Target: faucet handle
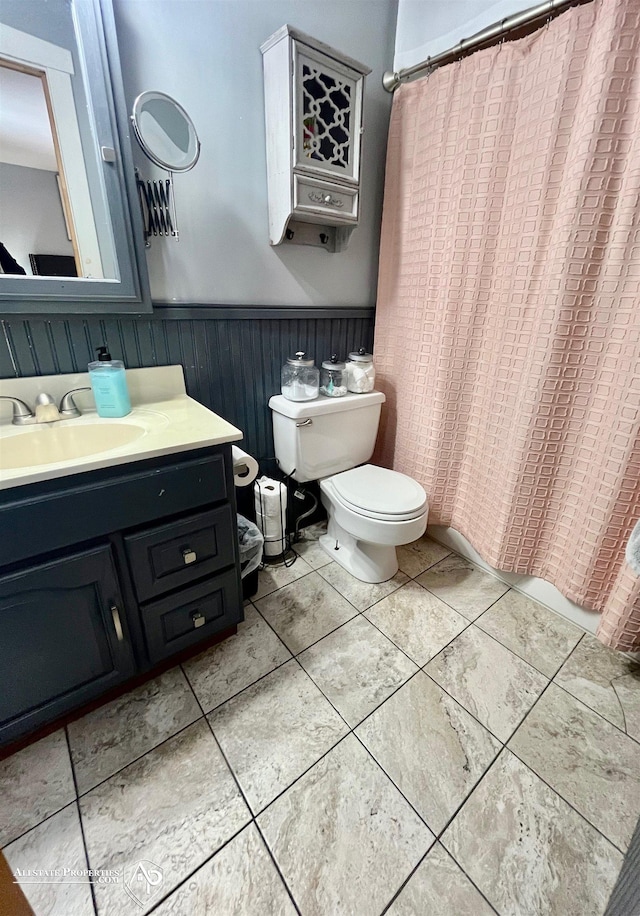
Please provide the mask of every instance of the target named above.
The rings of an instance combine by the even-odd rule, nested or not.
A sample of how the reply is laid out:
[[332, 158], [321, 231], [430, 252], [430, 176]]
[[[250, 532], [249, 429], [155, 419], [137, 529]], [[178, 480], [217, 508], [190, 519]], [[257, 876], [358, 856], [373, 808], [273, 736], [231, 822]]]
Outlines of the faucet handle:
[[92, 389], [88, 386], [75, 388], [69, 391], [63, 396], [60, 402], [59, 411], [62, 417], [66, 418], [81, 417], [81, 412], [75, 403], [73, 395], [80, 391], [88, 391]]
[[10, 400], [13, 404], [13, 416], [12, 423], [15, 425], [22, 425], [35, 422], [35, 415], [29, 408], [26, 403], [21, 400], [20, 399], [8, 396], [0, 396], [0, 400]]

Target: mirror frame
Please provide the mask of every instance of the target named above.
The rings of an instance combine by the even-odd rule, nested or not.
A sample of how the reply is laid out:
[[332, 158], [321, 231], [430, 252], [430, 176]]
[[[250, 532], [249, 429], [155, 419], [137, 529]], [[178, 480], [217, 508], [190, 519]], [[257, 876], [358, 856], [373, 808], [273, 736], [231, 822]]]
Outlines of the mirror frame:
[[[74, 3], [73, 9], [86, 92], [91, 101], [92, 115], [96, 138], [96, 154], [102, 170], [120, 279], [101, 279], [29, 277], [0, 277], [0, 315], [83, 314], [150, 313], [152, 308], [144, 242], [144, 232], [138, 197], [131, 143], [131, 130], [123, 88], [112, 0], [83, 0]], [[114, 162], [99, 156], [102, 148], [115, 150]]]

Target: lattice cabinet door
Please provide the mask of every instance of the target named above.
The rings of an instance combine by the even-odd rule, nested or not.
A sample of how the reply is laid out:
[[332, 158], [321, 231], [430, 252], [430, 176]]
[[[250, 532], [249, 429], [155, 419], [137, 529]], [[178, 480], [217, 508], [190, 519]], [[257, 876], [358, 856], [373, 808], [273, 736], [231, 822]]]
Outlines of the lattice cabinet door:
[[360, 150], [363, 127], [363, 100], [365, 76], [371, 71], [367, 66], [288, 26], [284, 26], [262, 45], [264, 71], [270, 242], [273, 246], [286, 242], [324, 247], [327, 251], [339, 251], [345, 248], [359, 217]]
[[334, 179], [356, 184], [359, 176], [363, 76], [315, 51], [295, 41], [293, 62], [295, 93], [294, 126], [294, 146], [295, 168], [319, 176], [330, 176]]

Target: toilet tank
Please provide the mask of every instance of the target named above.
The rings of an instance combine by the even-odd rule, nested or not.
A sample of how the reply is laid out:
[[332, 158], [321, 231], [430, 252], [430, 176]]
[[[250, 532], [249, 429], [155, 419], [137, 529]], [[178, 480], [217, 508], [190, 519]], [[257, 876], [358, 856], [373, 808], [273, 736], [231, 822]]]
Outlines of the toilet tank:
[[280, 395], [273, 396], [268, 402], [272, 411], [275, 453], [282, 471], [300, 482], [317, 480], [354, 467], [367, 462], [373, 453], [384, 394], [375, 392], [348, 395], [338, 398], [321, 397], [309, 402], [293, 402]]

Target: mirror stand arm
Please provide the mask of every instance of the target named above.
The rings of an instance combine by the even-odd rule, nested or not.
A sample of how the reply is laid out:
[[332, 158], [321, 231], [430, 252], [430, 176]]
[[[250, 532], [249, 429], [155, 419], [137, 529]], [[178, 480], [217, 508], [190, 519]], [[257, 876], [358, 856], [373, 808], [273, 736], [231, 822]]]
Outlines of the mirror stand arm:
[[145, 246], [150, 247], [149, 237], [170, 236], [179, 241], [179, 236], [176, 213], [173, 174], [169, 171], [169, 178], [160, 180], [143, 180], [140, 176], [138, 169], [136, 169], [136, 182], [143, 219]]

